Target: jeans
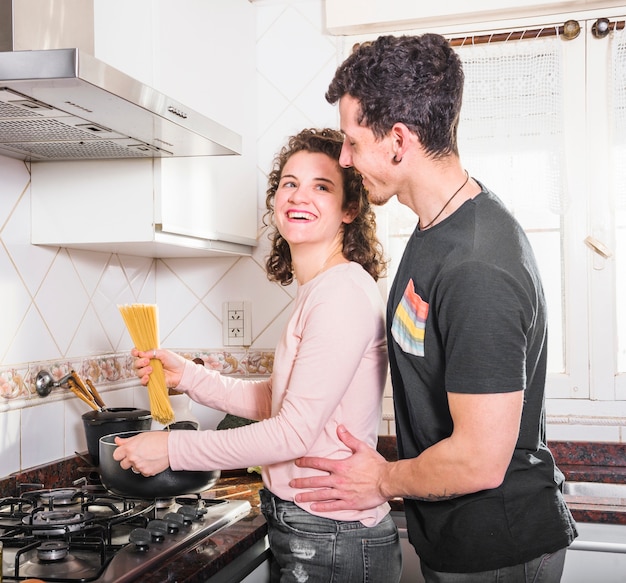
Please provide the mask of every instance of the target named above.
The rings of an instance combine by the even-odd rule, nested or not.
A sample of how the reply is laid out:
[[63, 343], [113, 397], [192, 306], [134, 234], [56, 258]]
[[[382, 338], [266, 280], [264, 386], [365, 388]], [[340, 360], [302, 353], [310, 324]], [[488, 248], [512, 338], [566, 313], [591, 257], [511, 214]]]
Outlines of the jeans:
[[400, 541], [396, 526], [389, 514], [375, 527], [367, 527], [358, 521], [339, 521], [312, 515], [291, 502], [282, 500], [263, 488], [260, 493], [262, 511], [267, 521], [270, 548], [273, 554], [271, 573], [271, 583], [396, 583], [400, 578], [402, 563]]
[[430, 569], [422, 563], [421, 568], [426, 583], [560, 583], [567, 549], [562, 549], [554, 553], [543, 555], [526, 563], [491, 571], [472, 573], [453, 573], [437, 572]]

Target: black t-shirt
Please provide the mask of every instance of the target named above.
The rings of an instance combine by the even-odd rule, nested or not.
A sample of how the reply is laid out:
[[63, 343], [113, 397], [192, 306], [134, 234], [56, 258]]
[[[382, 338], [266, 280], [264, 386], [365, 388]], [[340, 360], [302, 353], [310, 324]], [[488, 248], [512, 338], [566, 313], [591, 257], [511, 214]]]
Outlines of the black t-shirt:
[[524, 390], [524, 405], [517, 447], [501, 487], [439, 502], [405, 500], [409, 537], [421, 558], [433, 570], [448, 572], [478, 572], [519, 564], [569, 545], [576, 535], [575, 524], [559, 490], [563, 479], [546, 444], [544, 399], [547, 345], [546, 306], [540, 277], [532, 249], [523, 230], [497, 197], [484, 189], [444, 221], [423, 232], [416, 230], [408, 243], [390, 293], [387, 316], [389, 354], [394, 396], [399, 457], [411, 458], [453, 433], [446, 393], [498, 393]]

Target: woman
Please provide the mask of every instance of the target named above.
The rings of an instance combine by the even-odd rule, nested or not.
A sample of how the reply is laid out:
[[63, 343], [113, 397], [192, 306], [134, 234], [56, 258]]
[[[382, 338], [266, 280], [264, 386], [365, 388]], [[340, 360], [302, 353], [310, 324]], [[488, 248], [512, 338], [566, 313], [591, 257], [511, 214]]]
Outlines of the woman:
[[248, 380], [224, 377], [167, 350], [134, 351], [136, 372], [145, 386], [152, 371], [149, 362], [154, 356], [162, 361], [168, 387], [182, 391], [201, 404], [260, 422], [226, 431], [174, 432], [150, 432], [119, 441], [114, 455], [124, 469], [131, 468], [151, 476], [169, 467], [175, 470], [233, 469], [261, 464], [265, 488], [261, 492], [261, 506], [268, 523], [270, 544], [275, 560], [272, 569], [272, 581], [343, 582], [392, 582], [399, 579], [401, 564], [399, 540], [387, 503], [362, 511], [312, 513], [308, 504], [295, 504], [291, 479], [320, 474], [297, 467], [294, 460], [306, 454], [340, 459], [352, 454], [337, 437], [336, 428], [341, 423], [375, 448], [387, 365], [383, 302], [375, 282], [384, 269], [380, 245], [375, 236], [375, 220], [359, 175], [354, 170], [341, 168], [338, 161], [344, 139], [339, 131], [327, 130], [305, 130], [291, 138], [275, 159], [266, 196], [267, 216], [273, 229], [271, 253], [267, 261], [268, 278], [287, 286], [295, 278], [298, 284], [294, 310], [276, 349], [272, 376], [266, 380]]

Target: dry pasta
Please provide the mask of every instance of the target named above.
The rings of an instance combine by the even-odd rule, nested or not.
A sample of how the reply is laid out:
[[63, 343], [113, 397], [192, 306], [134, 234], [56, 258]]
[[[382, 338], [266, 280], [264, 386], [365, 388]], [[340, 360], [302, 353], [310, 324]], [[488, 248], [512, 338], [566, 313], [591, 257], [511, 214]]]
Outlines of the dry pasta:
[[[119, 305], [118, 308], [136, 348], [143, 351], [159, 348], [158, 313], [157, 306], [152, 304]], [[150, 363], [153, 369], [148, 382], [148, 393], [150, 401], [150, 407], [153, 418], [158, 422], [164, 425], [168, 425], [174, 421], [174, 415], [169, 398], [161, 360], [151, 358]]]

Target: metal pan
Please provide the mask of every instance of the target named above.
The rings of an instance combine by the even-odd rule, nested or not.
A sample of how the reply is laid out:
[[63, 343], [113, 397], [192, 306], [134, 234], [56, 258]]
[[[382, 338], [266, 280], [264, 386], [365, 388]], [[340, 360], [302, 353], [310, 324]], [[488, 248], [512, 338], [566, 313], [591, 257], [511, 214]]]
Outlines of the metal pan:
[[169, 468], [155, 476], [145, 477], [140, 474], [135, 474], [131, 469], [126, 470], [122, 469], [119, 462], [112, 457], [117, 445], [113, 442], [116, 436], [127, 438], [143, 432], [141, 431], [132, 431], [103, 436], [99, 441], [100, 475], [103, 485], [107, 490], [122, 496], [145, 499], [166, 498], [202, 492], [212, 487], [220, 477], [220, 471], [174, 471]]

